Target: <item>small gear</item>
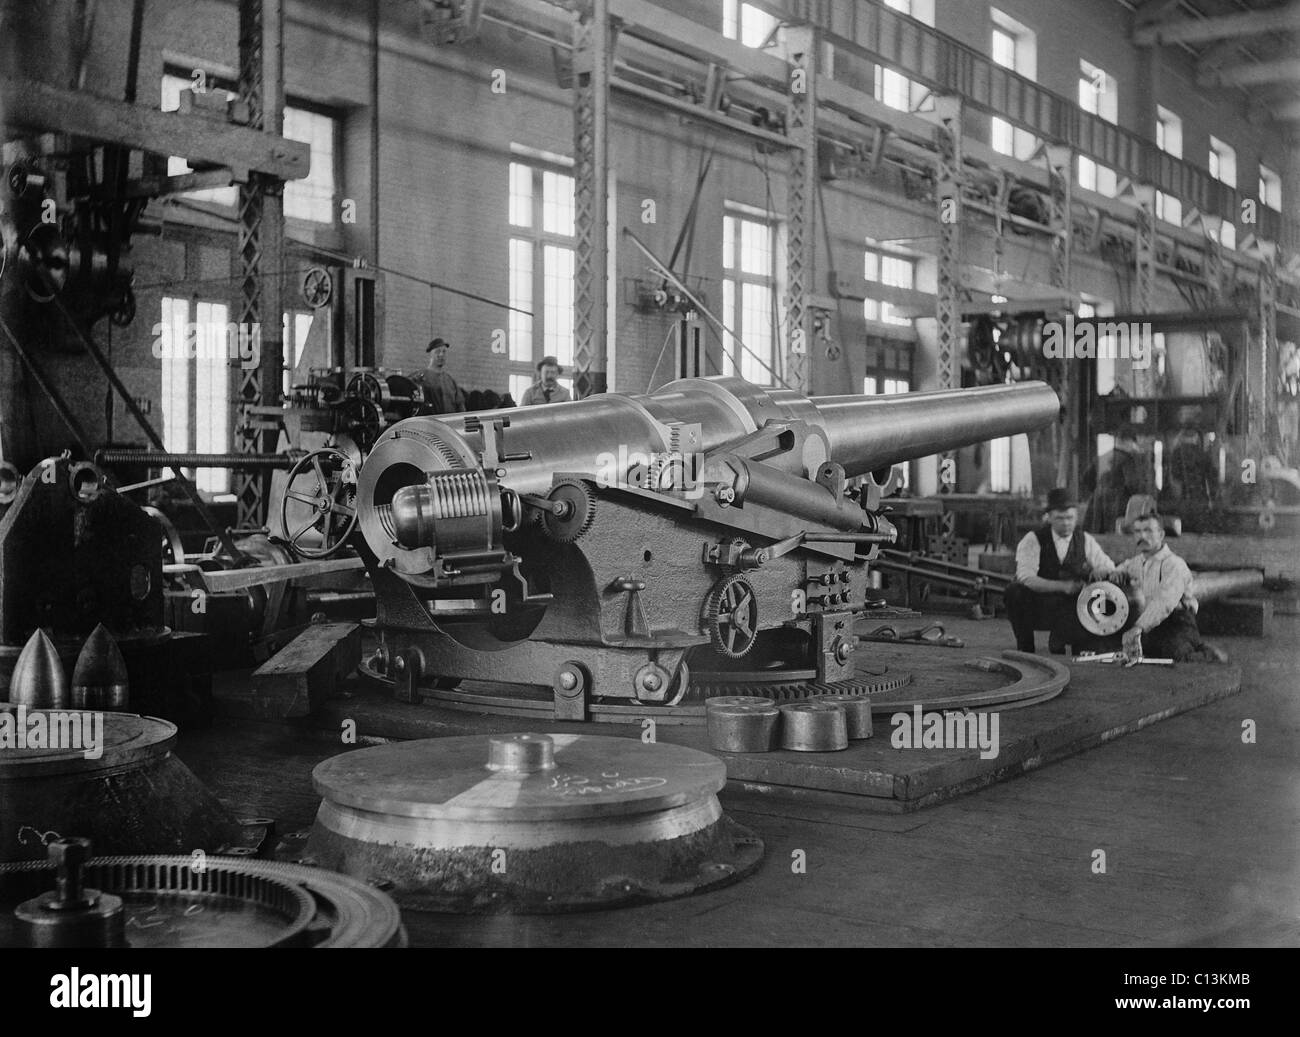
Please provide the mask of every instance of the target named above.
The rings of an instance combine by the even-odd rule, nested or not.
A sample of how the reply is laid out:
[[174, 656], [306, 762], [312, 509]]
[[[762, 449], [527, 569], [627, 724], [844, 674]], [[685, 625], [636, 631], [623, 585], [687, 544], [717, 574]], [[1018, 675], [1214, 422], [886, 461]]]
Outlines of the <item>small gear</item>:
[[719, 580], [705, 598], [703, 619], [714, 649], [726, 657], [736, 659], [744, 657], [757, 644], [758, 630], [758, 607], [754, 588], [745, 578], [737, 574], [730, 574]]
[[588, 532], [594, 523], [596, 515], [596, 500], [592, 488], [584, 481], [572, 478], [562, 478], [555, 481], [546, 498], [554, 502], [561, 502], [567, 505], [567, 513], [561, 516], [548, 511], [542, 514], [542, 526], [548, 536], [561, 543], [573, 543]]

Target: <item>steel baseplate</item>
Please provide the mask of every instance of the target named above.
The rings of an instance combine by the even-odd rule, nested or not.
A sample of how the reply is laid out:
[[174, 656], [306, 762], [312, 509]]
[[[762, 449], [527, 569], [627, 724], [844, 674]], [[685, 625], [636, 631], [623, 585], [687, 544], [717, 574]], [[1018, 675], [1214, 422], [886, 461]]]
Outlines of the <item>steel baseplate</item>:
[[716, 797], [726, 780], [725, 764], [711, 755], [682, 747], [600, 736], [520, 734], [429, 739], [386, 745], [342, 754], [316, 766], [312, 781], [323, 798], [305, 853], [312, 862], [385, 888], [402, 907], [454, 913], [500, 912], [548, 913], [609, 908], [679, 897], [727, 885], [749, 874], [761, 860], [764, 844], [750, 831], [724, 815]]

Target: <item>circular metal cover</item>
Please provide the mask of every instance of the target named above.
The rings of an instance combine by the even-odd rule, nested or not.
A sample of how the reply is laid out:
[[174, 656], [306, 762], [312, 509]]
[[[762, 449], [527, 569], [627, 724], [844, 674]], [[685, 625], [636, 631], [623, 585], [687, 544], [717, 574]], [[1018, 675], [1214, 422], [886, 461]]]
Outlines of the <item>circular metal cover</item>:
[[[116, 712], [63, 709], [53, 710], [20, 709], [11, 703], [0, 703], [0, 782], [61, 774], [140, 766], [166, 757], [174, 747], [178, 729], [174, 724], [158, 718]], [[18, 747], [17, 738], [20, 727], [31, 733], [36, 725], [43, 725], [47, 734], [53, 729], [60, 731], [59, 740], [66, 741], [66, 734], [79, 724], [83, 747], [87, 736], [96, 737], [96, 724], [101, 722], [96, 739], [103, 752], [95, 759], [86, 758], [86, 748], [46, 748]]]
[[1099, 581], [1087, 585], [1078, 596], [1076, 610], [1079, 621], [1090, 633], [1099, 636], [1106, 636], [1119, 632], [1124, 626], [1129, 616], [1130, 606], [1127, 594], [1121, 587], [1107, 581]]
[[376, 813], [425, 819], [539, 821], [635, 814], [664, 810], [697, 801], [721, 791], [726, 779], [725, 764], [713, 756], [689, 748], [613, 737], [555, 734], [553, 769], [524, 774], [489, 770], [489, 736], [426, 739], [351, 751], [322, 762], [313, 771], [313, 786], [329, 802]]

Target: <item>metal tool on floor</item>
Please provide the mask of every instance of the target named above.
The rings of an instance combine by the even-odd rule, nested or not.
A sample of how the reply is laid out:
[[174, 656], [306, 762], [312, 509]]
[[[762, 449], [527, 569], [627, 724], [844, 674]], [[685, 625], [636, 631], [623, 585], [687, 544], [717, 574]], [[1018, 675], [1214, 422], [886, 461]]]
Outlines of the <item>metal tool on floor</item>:
[[1122, 651], [1110, 651], [1101, 653], [1085, 652], [1072, 658], [1071, 662], [1080, 663], [1095, 663], [1118, 664], [1128, 667], [1140, 664], [1173, 666], [1175, 660], [1167, 658], [1133, 657]]
[[900, 632], [895, 626], [888, 624], [877, 627], [861, 638], [862, 640], [889, 643], [916, 643], [946, 647], [961, 648], [966, 646], [964, 640], [955, 636], [946, 635], [945, 629], [941, 623], [933, 623], [916, 629]]

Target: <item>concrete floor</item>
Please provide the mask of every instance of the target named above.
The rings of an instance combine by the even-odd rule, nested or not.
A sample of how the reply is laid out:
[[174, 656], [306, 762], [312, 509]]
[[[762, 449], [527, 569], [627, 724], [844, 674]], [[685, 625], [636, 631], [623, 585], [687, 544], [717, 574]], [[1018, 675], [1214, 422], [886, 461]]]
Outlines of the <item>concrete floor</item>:
[[[1300, 618], [1278, 617], [1271, 639], [1221, 639], [1243, 672], [1242, 694], [1182, 714], [1098, 748], [949, 803], [906, 815], [887, 815], [849, 807], [796, 804], [727, 791], [723, 807], [766, 841], [767, 856], [755, 876], [721, 891], [678, 901], [602, 913], [553, 917], [460, 917], [404, 912], [413, 946], [1300, 946], [1300, 633]], [[177, 754], [237, 812], [275, 816], [283, 833], [309, 826], [317, 803], [308, 779], [314, 763], [336, 752], [337, 745], [280, 726], [222, 722], [213, 731], [183, 738]], [[973, 646], [1003, 646], [1006, 624], [943, 620]], [[1242, 744], [1244, 720], [1254, 721], [1257, 741]], [[792, 868], [795, 851], [802, 851], [807, 871]], [[1104, 851], [1105, 873], [1097, 873], [1098, 851]]]

